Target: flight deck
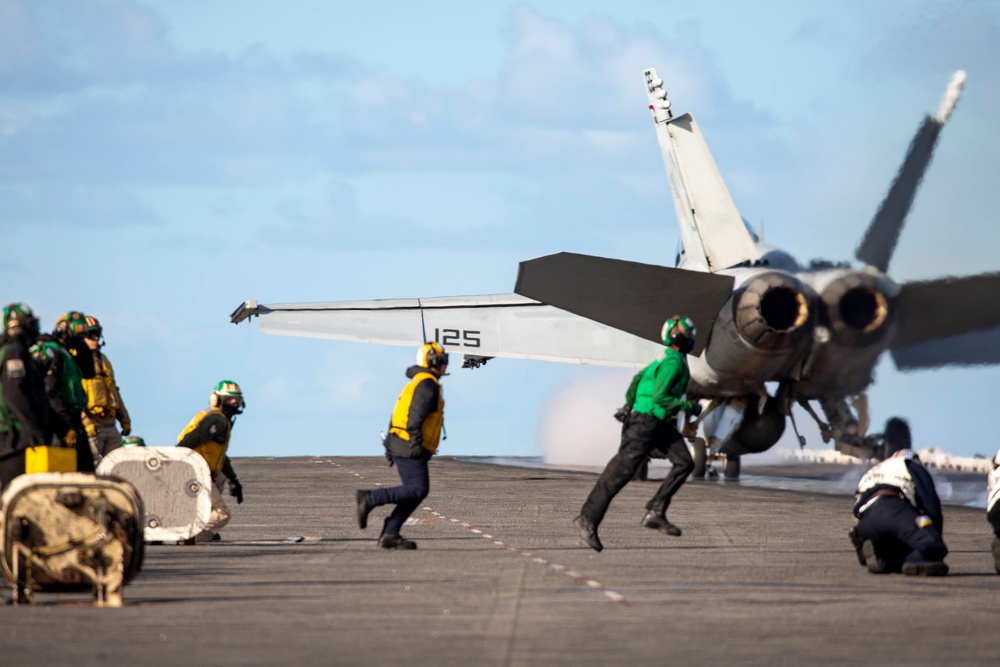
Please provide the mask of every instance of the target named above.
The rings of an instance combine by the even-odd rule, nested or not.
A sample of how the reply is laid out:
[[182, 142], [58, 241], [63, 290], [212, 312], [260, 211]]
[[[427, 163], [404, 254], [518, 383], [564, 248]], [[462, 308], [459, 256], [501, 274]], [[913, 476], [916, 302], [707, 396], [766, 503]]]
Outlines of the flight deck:
[[396, 484], [399, 478], [382, 457], [235, 458], [246, 495], [218, 542], [194, 545], [149, 545], [141, 573], [125, 590], [123, 609], [95, 609], [82, 594], [38, 594], [33, 605], [0, 606], [0, 661], [5, 665], [337, 665], [766, 664], [995, 664], [1000, 653], [1000, 582], [989, 551], [991, 533], [982, 509], [947, 506], [944, 530], [951, 574], [941, 579], [869, 574], [857, 561], [846, 535], [851, 524], [851, 496], [765, 488], [737, 483], [688, 482], [677, 495], [667, 516], [685, 532], [675, 539], [638, 524], [657, 482], [632, 482], [617, 497], [599, 530], [606, 549], [600, 554], [580, 545], [571, 522], [595, 480], [593, 473], [506, 466], [442, 457], [430, 462], [431, 493], [402, 532], [419, 544], [417, 551], [386, 551], [375, 544], [387, 507], [375, 509], [364, 532], [356, 527], [354, 489]]

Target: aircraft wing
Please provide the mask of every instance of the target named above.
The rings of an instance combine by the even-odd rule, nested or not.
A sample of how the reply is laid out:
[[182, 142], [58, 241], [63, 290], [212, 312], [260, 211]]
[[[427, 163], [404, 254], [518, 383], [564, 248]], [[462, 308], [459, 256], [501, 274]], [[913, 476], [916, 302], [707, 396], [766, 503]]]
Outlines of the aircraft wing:
[[906, 371], [937, 368], [948, 366], [980, 366], [1000, 364], [1000, 329], [985, 330], [893, 349], [891, 353], [894, 363], [899, 370]]
[[638, 368], [646, 365], [662, 352], [662, 346], [620, 330], [516, 294], [410, 299], [259, 305], [254, 301], [245, 301], [230, 316], [234, 324], [257, 315], [261, 332], [268, 334], [322, 338], [367, 343], [416, 347], [429, 340], [437, 340], [450, 352], [480, 357], [501, 357]]
[[706, 344], [717, 315], [732, 294], [735, 279], [728, 276], [564, 252], [526, 261], [520, 264], [515, 292], [651, 341], [659, 341], [661, 328], [665, 319], [676, 314], [689, 316], [699, 330], [693, 354], [700, 355]]
[[891, 342], [892, 355], [898, 368], [905, 370], [953, 365], [1000, 364], [1000, 272], [972, 276], [907, 283], [901, 286], [897, 302], [899, 317], [897, 333]]

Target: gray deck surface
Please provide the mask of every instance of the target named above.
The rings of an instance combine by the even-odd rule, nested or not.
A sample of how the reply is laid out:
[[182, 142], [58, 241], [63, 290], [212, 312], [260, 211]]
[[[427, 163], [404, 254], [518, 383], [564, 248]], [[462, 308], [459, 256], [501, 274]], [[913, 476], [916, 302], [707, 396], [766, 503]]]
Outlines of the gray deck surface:
[[[220, 542], [194, 546], [154, 545], [148, 548], [142, 573], [125, 591], [124, 609], [93, 609], [81, 595], [39, 594], [35, 606], [0, 606], [0, 665], [480, 665], [769, 664], [996, 665], [1000, 659], [1000, 582], [989, 552], [991, 535], [982, 510], [947, 506], [944, 526], [952, 575], [937, 579], [869, 575], [858, 563], [845, 535], [852, 522], [849, 497], [767, 489], [731, 483], [689, 482], [677, 495], [668, 517], [684, 529], [684, 536], [672, 539], [637, 524], [655, 483], [632, 482], [616, 499], [600, 531], [606, 548], [600, 555], [580, 546], [570, 522], [594, 482], [594, 474], [497, 466], [442, 457], [431, 462], [431, 495], [413, 517], [424, 521], [402, 531], [420, 544], [414, 552], [384, 551], [374, 544], [387, 508], [375, 509], [367, 532], [355, 526], [354, 489], [398, 483], [396, 473], [382, 458], [240, 458], [234, 461], [247, 494]], [[288, 542], [291, 537], [315, 537], [316, 541]]]

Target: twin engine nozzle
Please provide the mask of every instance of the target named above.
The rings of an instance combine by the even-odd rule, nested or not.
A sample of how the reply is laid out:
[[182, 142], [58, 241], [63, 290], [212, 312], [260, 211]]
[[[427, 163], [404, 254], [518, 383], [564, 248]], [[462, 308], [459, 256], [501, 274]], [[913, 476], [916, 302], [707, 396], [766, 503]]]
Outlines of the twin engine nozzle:
[[885, 338], [891, 321], [892, 307], [897, 288], [883, 276], [863, 271], [838, 271], [804, 275], [801, 279], [791, 274], [778, 271], [766, 271], [751, 277], [737, 293], [732, 303], [735, 328], [746, 342], [757, 349], [776, 352], [793, 349], [813, 335], [820, 342], [831, 342], [847, 347], [871, 344]]

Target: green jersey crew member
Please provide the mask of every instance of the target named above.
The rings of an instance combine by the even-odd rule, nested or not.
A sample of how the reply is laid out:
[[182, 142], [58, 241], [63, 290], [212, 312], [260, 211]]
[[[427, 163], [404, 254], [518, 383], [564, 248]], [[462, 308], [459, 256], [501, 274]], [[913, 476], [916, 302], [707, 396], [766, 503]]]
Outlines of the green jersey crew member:
[[210, 409], [201, 411], [196, 415], [178, 437], [177, 446], [190, 448], [199, 453], [205, 460], [210, 470], [213, 480], [211, 516], [205, 530], [195, 538], [199, 541], [218, 540], [218, 532], [230, 521], [230, 513], [220, 494], [223, 486], [228, 479], [230, 493], [240, 505], [243, 501], [243, 491], [227, 453], [232, 427], [237, 416], [243, 412], [245, 403], [240, 387], [232, 380], [223, 380], [216, 385], [210, 397]]
[[395, 503], [394, 511], [385, 519], [378, 545], [388, 549], [416, 549], [416, 543], [401, 536], [400, 530], [405, 521], [429, 493], [428, 462], [437, 450], [443, 425], [444, 402], [439, 380], [446, 372], [449, 358], [437, 341], [422, 345], [417, 354], [417, 363], [405, 372], [410, 379], [398, 398], [390, 420], [389, 431], [384, 442], [391, 465], [395, 464], [402, 483], [400, 486], [356, 491], [356, 498], [359, 528], [366, 528], [368, 515], [374, 507]]
[[606, 466], [573, 523], [580, 532], [581, 539], [597, 552], [603, 549], [597, 530], [613, 498], [629, 482], [652, 451], [657, 449], [666, 454], [673, 466], [656, 493], [646, 506], [647, 511], [641, 521], [643, 526], [679, 537], [681, 530], [666, 520], [666, 511], [672, 498], [694, 468], [693, 460], [681, 435], [672, 422], [679, 411], [695, 413], [696, 407], [684, 399], [690, 377], [686, 357], [694, 345], [696, 332], [693, 322], [688, 317], [674, 316], [664, 322], [660, 336], [666, 346], [664, 357], [655, 360], [635, 376], [626, 394], [626, 404], [614, 416], [624, 423], [619, 451]]
[[82, 375], [76, 362], [67, 348], [70, 340], [69, 327], [71, 322], [83, 323], [84, 317], [82, 313], [71, 311], [60, 317], [51, 335], [40, 335], [37, 342], [31, 346], [30, 351], [38, 369], [43, 376], [45, 389], [51, 410], [67, 427], [64, 434], [58, 434], [64, 446], [75, 448], [77, 455], [77, 470], [81, 472], [94, 472], [95, 468], [91, 448], [82, 419], [88, 400], [82, 382]]
[[43, 383], [43, 379], [33, 363], [28, 348], [37, 338], [39, 332], [37, 319], [29, 307], [22, 303], [11, 303], [3, 309], [2, 322], [5, 339], [0, 347], [0, 489], [6, 487], [16, 476], [25, 473], [25, 453], [28, 447], [52, 444], [53, 429]]

